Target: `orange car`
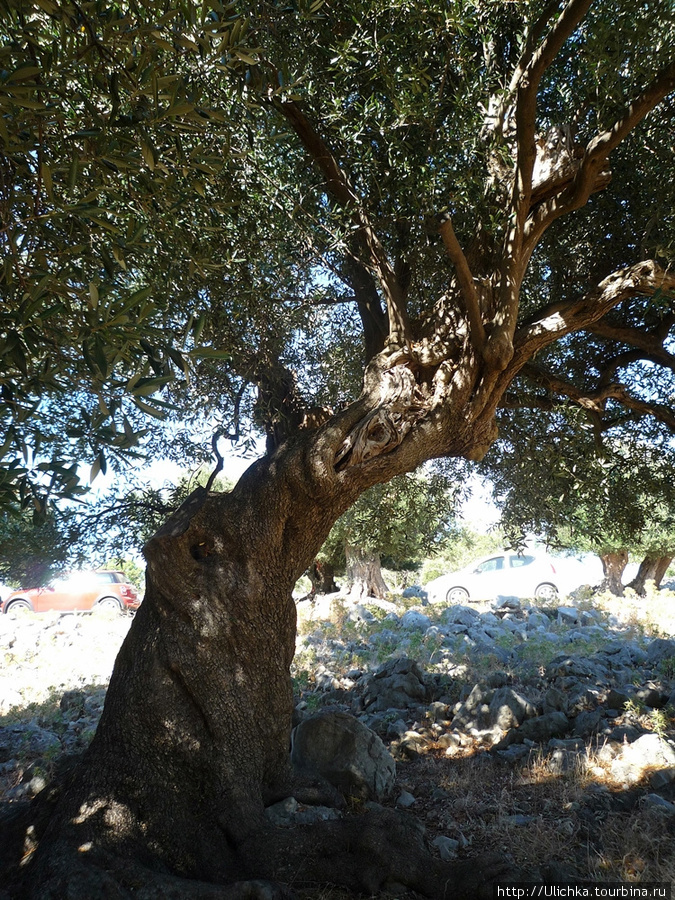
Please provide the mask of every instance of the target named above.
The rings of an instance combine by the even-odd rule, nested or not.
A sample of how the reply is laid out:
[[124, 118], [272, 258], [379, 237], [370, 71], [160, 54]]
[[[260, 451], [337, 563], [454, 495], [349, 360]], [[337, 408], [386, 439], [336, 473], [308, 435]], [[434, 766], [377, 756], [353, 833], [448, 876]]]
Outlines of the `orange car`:
[[1, 605], [2, 612], [29, 610], [40, 612], [49, 610], [70, 611], [89, 611], [95, 607], [108, 609], [116, 611], [137, 609], [141, 603], [136, 588], [130, 584], [126, 575], [120, 571], [73, 572], [65, 578], [56, 580], [44, 587], [18, 590], [9, 595]]

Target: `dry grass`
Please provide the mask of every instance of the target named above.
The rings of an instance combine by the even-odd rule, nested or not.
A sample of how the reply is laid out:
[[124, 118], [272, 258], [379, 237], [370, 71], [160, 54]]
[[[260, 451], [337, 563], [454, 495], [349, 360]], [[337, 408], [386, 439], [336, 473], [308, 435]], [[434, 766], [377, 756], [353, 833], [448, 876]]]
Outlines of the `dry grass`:
[[608, 592], [596, 594], [589, 600], [575, 604], [581, 608], [585, 606], [601, 611], [608, 616], [615, 616], [621, 624], [634, 629], [635, 633], [656, 637], [667, 637], [675, 635], [675, 591], [669, 590], [653, 591], [653, 584], [648, 583], [645, 596], [639, 595], [627, 587], [623, 597], [618, 597]]

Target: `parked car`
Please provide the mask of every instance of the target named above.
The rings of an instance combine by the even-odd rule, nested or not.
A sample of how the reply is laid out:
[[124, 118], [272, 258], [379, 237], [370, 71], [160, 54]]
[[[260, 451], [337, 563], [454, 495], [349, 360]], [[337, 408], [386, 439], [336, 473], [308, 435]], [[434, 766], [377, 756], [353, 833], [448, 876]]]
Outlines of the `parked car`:
[[90, 611], [95, 607], [99, 609], [108, 609], [116, 611], [137, 609], [140, 604], [138, 592], [122, 571], [82, 571], [72, 573], [64, 578], [55, 580], [46, 586], [15, 591], [8, 596], [1, 604], [2, 612], [28, 610], [43, 612], [48, 610], [71, 611]]
[[431, 602], [447, 602], [453, 604], [461, 604], [470, 601], [492, 600], [499, 596], [509, 596], [542, 600], [554, 599], [564, 590], [562, 580], [551, 557], [540, 555], [503, 552], [485, 557], [456, 572], [440, 576], [427, 584], [425, 588]]

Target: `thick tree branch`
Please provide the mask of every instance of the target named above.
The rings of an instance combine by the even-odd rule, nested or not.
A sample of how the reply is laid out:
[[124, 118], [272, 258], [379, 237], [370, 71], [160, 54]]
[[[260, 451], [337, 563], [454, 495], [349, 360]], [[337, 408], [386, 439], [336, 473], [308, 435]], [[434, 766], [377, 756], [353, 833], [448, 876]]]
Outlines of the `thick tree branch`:
[[[491, 368], [501, 371], [508, 365], [513, 351], [512, 339], [516, 326], [520, 288], [528, 257], [523, 255], [523, 246], [532, 197], [532, 179], [536, 155], [535, 132], [536, 122], [537, 94], [542, 77], [588, 10], [591, 0], [570, 0], [536, 51], [528, 47], [525, 54], [529, 57], [527, 65], [517, 67], [517, 81], [515, 114], [516, 134], [516, 167], [510, 208], [509, 223], [504, 242], [495, 323], [486, 347], [485, 360]], [[551, 11], [547, 8], [544, 15], [549, 21]]]
[[485, 345], [485, 332], [482, 320], [480, 298], [466, 258], [456, 237], [451, 221], [449, 217], [443, 219], [439, 227], [440, 233], [451, 260], [455, 268], [459, 288], [466, 307], [470, 331], [470, 339], [473, 347], [480, 353]]
[[549, 24], [559, 7], [559, 0], [552, 0], [544, 9], [540, 17], [531, 28], [528, 35], [523, 53], [518, 62], [512, 76], [509, 86], [494, 115], [493, 133], [498, 137], [503, 137], [506, 119], [512, 106], [514, 96], [527, 69], [530, 65], [534, 52]]
[[675, 90], [675, 60], [660, 71], [646, 89], [636, 98], [626, 106], [624, 113], [610, 128], [593, 138], [587, 146], [577, 173], [569, 186], [560, 194], [541, 204], [529, 221], [524, 245], [527, 259], [548, 226], [558, 218], [584, 206], [593, 192], [606, 185], [609, 179], [606, 165], [609, 155], [662, 99]]
[[395, 346], [407, 346], [410, 342], [410, 330], [404, 294], [383, 246], [365, 212], [358, 196], [330, 150], [295, 101], [278, 102], [278, 107], [299, 138], [305, 148], [324, 176], [326, 189], [341, 206], [350, 213], [359, 227], [359, 233], [367, 250], [370, 264], [381, 284], [389, 317], [389, 339]]
[[633, 101], [628, 105], [622, 117], [616, 121], [612, 127], [595, 137], [588, 145], [578, 173], [569, 190], [569, 196], [565, 201], [573, 208], [577, 208], [574, 204], [583, 205], [587, 200], [594, 181], [610, 154], [621, 142], [663, 98], [675, 89], [675, 60], [662, 69], [648, 87]]
[[642, 331], [640, 329], [611, 324], [602, 319], [589, 326], [586, 330], [600, 337], [623, 343], [636, 348], [638, 354], [636, 358], [644, 358], [675, 371], [675, 356], [664, 349], [663, 342], [668, 332], [660, 338], [653, 333]]
[[345, 277], [353, 288], [364, 334], [366, 364], [375, 356], [383, 350], [387, 336], [387, 317], [383, 310], [375, 282], [370, 271], [356, 259], [347, 259], [345, 265]]
[[515, 237], [519, 251], [526, 218], [529, 212], [532, 187], [532, 176], [536, 154], [535, 135], [537, 95], [542, 76], [553, 62], [563, 46], [587, 12], [593, 0], [570, 0], [542, 43], [534, 53], [519, 78], [515, 115], [516, 125], [516, 174], [512, 204], [512, 210], [516, 232]]
[[601, 319], [607, 312], [629, 297], [639, 294], [652, 295], [659, 290], [675, 292], [675, 274], [662, 269], [656, 262], [649, 260], [614, 272], [606, 278], [594, 289], [575, 302], [565, 305], [557, 304], [541, 310], [517, 331], [514, 342], [515, 349], [514, 364], [518, 368], [537, 351], [566, 334], [589, 326]]
[[597, 287], [572, 304], [553, 304], [538, 311], [518, 329], [514, 337], [514, 348], [513, 357], [507, 368], [485, 384], [478, 394], [474, 404], [478, 410], [490, 405], [490, 398], [498, 398], [504, 393], [515, 377], [540, 350], [569, 333], [587, 328], [624, 300], [639, 294], [650, 296], [660, 290], [675, 291], [675, 274], [664, 270], [654, 261], [649, 260], [617, 271], [603, 280]]

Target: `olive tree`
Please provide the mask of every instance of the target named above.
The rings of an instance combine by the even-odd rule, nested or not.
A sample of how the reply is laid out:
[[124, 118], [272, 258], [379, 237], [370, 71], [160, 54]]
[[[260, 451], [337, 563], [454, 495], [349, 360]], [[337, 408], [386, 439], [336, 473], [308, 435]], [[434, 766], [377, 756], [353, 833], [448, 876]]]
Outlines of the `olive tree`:
[[517, 545], [528, 534], [535, 534], [553, 546], [595, 553], [601, 558], [605, 578], [602, 586], [620, 596], [623, 592], [623, 576], [630, 554], [640, 556], [643, 562], [631, 586], [642, 594], [648, 579], [659, 585], [672, 558], [675, 547], [675, 520], [672, 512], [675, 502], [672, 447], [655, 444], [645, 432], [639, 436], [628, 433], [605, 435], [599, 440], [594, 419], [584, 409], [561, 406], [549, 420], [530, 413], [517, 415], [504, 428], [499, 443], [485, 458], [481, 468], [494, 484], [495, 498], [502, 512], [502, 523], [511, 541]]
[[419, 562], [421, 557], [441, 547], [455, 518], [456, 487], [448, 476], [436, 472], [417, 475], [402, 475], [385, 484], [375, 486], [364, 493], [348, 511], [343, 514], [333, 527], [319, 557], [319, 564], [345, 570], [351, 598], [360, 599], [369, 596], [382, 598], [389, 592], [381, 571], [381, 562], [383, 555], [394, 569]]
[[[29, 890], [39, 898], [100, 894], [129, 896], [150, 880], [156, 896], [283, 896], [278, 884], [329, 881], [371, 894], [393, 880], [432, 896], [471, 896], [489, 865], [445, 863], [424, 854], [419, 834], [406, 820], [384, 812], [285, 831], [268, 825], [264, 807], [282, 797], [318, 798], [322, 792], [290, 769], [292, 694], [289, 670], [295, 643], [294, 583], [315, 557], [337, 519], [368, 489], [440, 456], [480, 460], [497, 437], [496, 411], [567, 397], [606, 420], [626, 415], [672, 427], [673, 274], [667, 269], [673, 186], [654, 174], [672, 161], [675, 12], [666, 0], [629, 7], [619, 2], [344, 2], [166, 4], [143, 0], [122, 8], [97, 2], [1, 0], [0, 154], [3, 263], [3, 411], [6, 497], [31, 493], [32, 460], [54, 490], [73, 488], [74, 462], [87, 451], [101, 466], [111, 453], [136, 452], [149, 417], [166, 414], [188, 396], [191, 412], [233, 438], [247, 437], [247, 423], [266, 431], [267, 451], [227, 494], [197, 488], [146, 544], [146, 595], [115, 665], [100, 725], [84, 761], [38, 837]], [[629, 211], [634, 234], [602, 198], [622, 198], [622, 178], [645, 171], [642, 205]], [[566, 265], [550, 266], [554, 247], [567, 247]], [[613, 366], [592, 368], [578, 346]], [[632, 375], [643, 358], [653, 367], [642, 380]]]

